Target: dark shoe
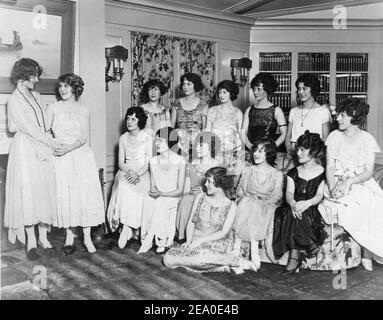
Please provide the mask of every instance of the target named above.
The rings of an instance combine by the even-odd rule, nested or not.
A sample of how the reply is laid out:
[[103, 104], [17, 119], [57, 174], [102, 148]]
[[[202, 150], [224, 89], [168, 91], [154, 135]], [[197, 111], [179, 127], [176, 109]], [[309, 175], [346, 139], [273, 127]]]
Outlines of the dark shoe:
[[31, 260], [36, 260], [40, 258], [40, 257], [37, 252], [37, 248], [33, 248], [28, 251], [27, 252], [26, 254], [28, 259]]
[[41, 251], [44, 256], [51, 257], [55, 257], [57, 254], [57, 252], [55, 248], [53, 247], [51, 248], [42, 248], [42, 251]]
[[68, 255], [72, 255], [76, 250], [76, 248], [72, 245], [68, 245], [70, 246], [64, 246], [62, 249], [62, 250], [66, 256]]
[[302, 259], [298, 258], [292, 258], [292, 256], [289, 260], [288, 265], [291, 260], [297, 261], [297, 263], [295, 267], [291, 269], [287, 269], [287, 266], [285, 269], [280, 275], [283, 277], [293, 275], [295, 272], [299, 272], [299, 269], [302, 264]]
[[311, 258], [315, 257], [320, 251], [320, 248], [315, 244], [313, 244], [309, 246], [308, 251], [308, 257]]

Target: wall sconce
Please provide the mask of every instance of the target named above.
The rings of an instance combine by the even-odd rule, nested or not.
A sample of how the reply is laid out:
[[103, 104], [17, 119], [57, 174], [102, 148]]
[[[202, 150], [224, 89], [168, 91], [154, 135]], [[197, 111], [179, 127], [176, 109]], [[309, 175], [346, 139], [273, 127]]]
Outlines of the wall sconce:
[[[124, 74], [124, 69], [121, 64], [128, 59], [128, 50], [122, 46], [118, 45], [110, 48], [105, 48], [105, 54], [106, 62], [105, 73], [106, 91], [109, 91], [108, 83], [109, 81], [116, 82], [120, 82]], [[112, 73], [113, 74], [109, 75], [109, 71], [111, 67], [113, 65], [112, 69]]]
[[237, 59], [231, 59], [230, 63], [232, 80], [241, 86], [244, 87], [249, 77], [249, 70], [250, 70], [252, 66], [252, 62], [249, 58], [243, 57], [245, 58]]

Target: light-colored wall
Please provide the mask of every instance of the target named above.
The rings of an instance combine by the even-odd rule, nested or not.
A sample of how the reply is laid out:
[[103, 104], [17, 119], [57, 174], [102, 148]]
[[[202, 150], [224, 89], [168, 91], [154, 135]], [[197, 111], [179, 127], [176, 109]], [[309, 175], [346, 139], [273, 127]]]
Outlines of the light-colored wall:
[[[370, 105], [370, 112], [368, 116], [368, 130], [377, 140], [383, 151], [383, 128], [380, 124], [383, 119], [383, 109], [379, 107], [383, 98], [383, 93], [380, 87], [383, 77], [382, 54], [382, 37], [383, 25], [380, 20], [356, 20], [348, 19], [347, 29], [334, 29], [332, 23], [331, 19], [318, 20], [306, 19], [284, 19], [267, 19], [257, 20], [251, 31], [250, 42], [250, 57], [253, 61], [253, 67], [251, 71], [251, 76], [258, 72], [259, 52], [275, 51], [298, 52], [330, 52], [332, 61], [335, 57], [336, 52], [345, 52], [368, 53], [369, 57], [368, 92], [368, 102]], [[377, 154], [377, 162], [383, 163], [383, 153]], [[296, 81], [293, 77], [293, 83]]]
[[[113, 46], [119, 44], [129, 48], [130, 44], [130, 31], [136, 31], [212, 41], [216, 43], [216, 81], [218, 82], [224, 79], [230, 79], [230, 58], [241, 58], [249, 55], [249, 46], [250, 30], [252, 23], [251, 19], [237, 17], [232, 15], [211, 13], [188, 9], [183, 9], [182, 13], [175, 7], [160, 6], [154, 1], [130, 1], [126, 0], [125, 3], [106, 1], [105, 19], [106, 23], [106, 31], [105, 46]], [[121, 133], [121, 123], [127, 108], [131, 106], [131, 84], [129, 76], [125, 76], [121, 83], [110, 83], [109, 90], [106, 94], [106, 107], [108, 112], [106, 122], [107, 156], [106, 189], [108, 194], [113, 181], [116, 161], [118, 140]], [[241, 93], [235, 104], [243, 110], [248, 104], [248, 87], [241, 88]], [[127, 75], [131, 74], [130, 65], [130, 59], [124, 66]]]

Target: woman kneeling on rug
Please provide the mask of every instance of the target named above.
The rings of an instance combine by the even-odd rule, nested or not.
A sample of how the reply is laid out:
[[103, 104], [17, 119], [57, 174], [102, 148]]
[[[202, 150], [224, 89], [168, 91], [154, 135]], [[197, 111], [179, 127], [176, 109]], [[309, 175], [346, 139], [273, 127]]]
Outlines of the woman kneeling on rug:
[[273, 249], [275, 257], [278, 259], [283, 256], [285, 252], [289, 251], [289, 259], [286, 268], [281, 275], [283, 276], [293, 274], [300, 266], [302, 261], [300, 256], [300, 252], [305, 251], [308, 257], [315, 256], [326, 237], [326, 233], [323, 229], [323, 225], [318, 207], [323, 198], [325, 174], [324, 168], [317, 163], [323, 150], [324, 144], [318, 133], [310, 133], [307, 129], [306, 132], [298, 138], [296, 146], [298, 160], [300, 165], [290, 170], [287, 174], [287, 181], [286, 198], [287, 206], [280, 207], [276, 210], [274, 220], [274, 230]]
[[233, 238], [232, 227], [234, 222], [236, 209], [236, 204], [228, 199], [225, 194], [229, 189], [233, 187], [233, 176], [228, 176], [225, 168], [221, 167], [215, 167], [210, 169], [205, 173], [207, 193], [197, 195], [193, 204], [192, 213], [189, 220], [186, 231], [187, 242], [179, 247], [169, 250], [164, 257], [163, 263], [170, 268], [183, 267], [189, 270], [198, 272], [219, 271], [230, 271], [230, 268], [250, 269], [256, 271], [254, 263], [241, 257], [233, 255]]
[[370, 107], [365, 103], [356, 98], [346, 100], [337, 107], [339, 129], [332, 132], [326, 141], [327, 149], [327, 165], [326, 169], [327, 185], [325, 192], [325, 199], [319, 207], [321, 213], [327, 223], [336, 222], [346, 230], [362, 247], [362, 265], [367, 271], [372, 271], [372, 257], [381, 264], [383, 255], [383, 217], [382, 213], [383, 203], [383, 191], [372, 176], [375, 162], [375, 155], [380, 149], [373, 136], [367, 132], [360, 129], [358, 125], [364, 122]]

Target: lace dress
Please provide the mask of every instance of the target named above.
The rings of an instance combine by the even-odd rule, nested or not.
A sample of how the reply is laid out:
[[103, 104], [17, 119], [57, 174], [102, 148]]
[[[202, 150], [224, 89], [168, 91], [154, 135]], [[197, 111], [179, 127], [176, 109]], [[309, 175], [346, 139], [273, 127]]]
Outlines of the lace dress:
[[153, 137], [154, 137], [156, 132], [160, 129], [164, 127], [171, 127], [171, 125], [170, 114], [169, 109], [164, 106], [161, 106], [161, 112], [150, 112], [145, 109], [144, 106], [141, 106], [144, 110], [148, 118], [147, 119], [146, 125], [144, 129], [143, 130], [147, 133]]
[[103, 198], [100, 185], [97, 165], [92, 151], [87, 143], [89, 128], [89, 112], [87, 108], [76, 102], [72, 103], [68, 103], [60, 101], [51, 105], [50, 108], [53, 115], [53, 120], [52, 129], [57, 140], [62, 143], [72, 144], [78, 140], [84, 144], [76, 149], [61, 156], [55, 158], [55, 162], [57, 186], [57, 202], [58, 214], [52, 225], [62, 228], [74, 227], [79, 226], [83, 227], [96, 226], [105, 222], [105, 214]]
[[[187, 249], [185, 244], [171, 249], [164, 255], [164, 264], [170, 268], [182, 267], [192, 271], [202, 272], [215, 271], [221, 266], [235, 267], [239, 267], [239, 257], [232, 255], [233, 245], [233, 234], [231, 230], [225, 238], [218, 240], [203, 243], [192, 249]], [[219, 206], [213, 203], [205, 193], [197, 196], [198, 205], [196, 211], [194, 212], [192, 221], [195, 225], [195, 230], [193, 235], [193, 239], [197, 239], [201, 237], [210, 235], [221, 230], [230, 211], [236, 209], [235, 203], [230, 201]]]

